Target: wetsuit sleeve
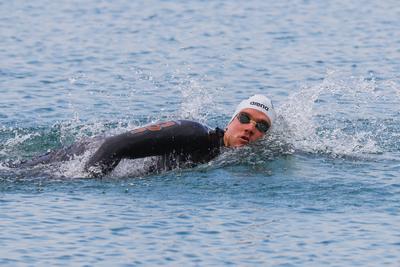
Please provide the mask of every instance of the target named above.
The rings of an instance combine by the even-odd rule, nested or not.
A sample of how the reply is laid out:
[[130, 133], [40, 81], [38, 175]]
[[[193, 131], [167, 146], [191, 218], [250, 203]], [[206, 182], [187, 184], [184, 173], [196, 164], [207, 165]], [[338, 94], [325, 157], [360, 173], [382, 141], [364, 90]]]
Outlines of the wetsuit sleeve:
[[107, 138], [101, 146], [90, 159], [86, 165], [85, 169], [93, 176], [101, 176], [111, 171], [117, 166], [121, 159], [133, 159], [153, 156], [164, 155], [170, 153], [189, 153], [192, 151], [207, 148], [209, 143], [208, 136], [208, 128], [198, 123], [190, 121], [170, 121], [136, 129], [116, 136]]

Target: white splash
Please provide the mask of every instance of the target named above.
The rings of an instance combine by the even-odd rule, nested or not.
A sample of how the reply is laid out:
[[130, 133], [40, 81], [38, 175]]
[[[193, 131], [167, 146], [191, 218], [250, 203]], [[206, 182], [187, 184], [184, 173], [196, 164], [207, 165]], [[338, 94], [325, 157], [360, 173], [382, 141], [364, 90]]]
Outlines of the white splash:
[[195, 80], [190, 80], [188, 84], [186, 84], [181, 88], [182, 98], [182, 102], [181, 106], [180, 111], [182, 117], [188, 119], [194, 119], [201, 122], [205, 122], [212, 111], [215, 105], [214, 100], [216, 99], [215, 94], [216, 91], [211, 91], [202, 86]]
[[15, 155], [20, 158], [20, 156], [18, 153], [18, 148], [22, 146], [30, 140], [36, 137], [41, 136], [41, 134], [37, 132], [32, 132], [28, 133], [22, 129], [16, 128], [11, 128], [11, 127], [6, 129], [4, 128], [3, 127], [2, 131], [12, 133], [14, 136], [4, 141], [2, 145], [0, 145], [0, 156], [6, 156], [8, 160], [9, 160], [13, 159]]
[[209, 78], [205, 75], [201, 77], [194, 77], [189, 74], [187, 74], [192, 72], [190, 65], [185, 65], [185, 69], [176, 69], [171, 77], [172, 82], [170, 86], [180, 93], [180, 107], [173, 116], [180, 119], [189, 119], [198, 121], [202, 123], [206, 123], [210, 116], [214, 114], [217, 110], [216, 100], [220, 92], [220, 88], [209, 88], [204, 85]]
[[40, 136], [40, 134], [38, 133], [32, 133], [22, 134], [18, 133], [18, 130], [14, 130], [13, 132], [15, 135], [14, 137], [7, 140], [4, 144], [5, 147], [13, 147], [17, 145], [19, 145], [32, 138], [33, 137]]
[[373, 78], [368, 79], [356, 77], [345, 78], [344, 74], [336, 72], [329, 72], [326, 77], [321, 83], [311, 87], [304, 87], [299, 91], [289, 96], [287, 102], [278, 109], [279, 121], [275, 130], [277, 135], [281, 135], [284, 140], [293, 145], [295, 149], [313, 153], [327, 153], [335, 156], [350, 155], [360, 155], [364, 153], [381, 153], [384, 149], [377, 143], [387, 127], [383, 121], [392, 119], [390, 116], [399, 112], [399, 102], [398, 86], [393, 82], [385, 82], [379, 83]]

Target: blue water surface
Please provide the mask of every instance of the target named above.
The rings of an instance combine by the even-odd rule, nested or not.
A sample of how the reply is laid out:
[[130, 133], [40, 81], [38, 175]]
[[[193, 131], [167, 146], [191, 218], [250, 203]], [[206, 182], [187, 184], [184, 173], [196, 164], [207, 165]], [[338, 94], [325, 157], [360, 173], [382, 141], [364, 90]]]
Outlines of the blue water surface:
[[[37, 1], [0, 1], [0, 265], [5, 266], [211, 266], [400, 266], [400, 118], [400, 35], [400, 6], [397, 1], [221, 1], [175, 1], [161, 0], [139, 1], [56, 1], [41, 0]], [[124, 161], [108, 176], [101, 179], [88, 178], [82, 167], [93, 151], [71, 161], [25, 169], [13, 168], [9, 165], [73, 143], [83, 138], [120, 133], [151, 122], [170, 119], [192, 119], [211, 126], [224, 128], [236, 106], [241, 100], [255, 93], [263, 93], [273, 98], [279, 117], [272, 131], [264, 140], [250, 147], [226, 151], [208, 164], [151, 175], [141, 172], [147, 161]]]

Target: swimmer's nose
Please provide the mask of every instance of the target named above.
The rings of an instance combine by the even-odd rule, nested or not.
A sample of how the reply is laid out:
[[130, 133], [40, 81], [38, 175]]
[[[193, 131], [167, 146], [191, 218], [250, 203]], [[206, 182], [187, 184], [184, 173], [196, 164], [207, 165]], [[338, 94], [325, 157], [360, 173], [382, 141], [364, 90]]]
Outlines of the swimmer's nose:
[[256, 128], [256, 122], [255, 122], [251, 120], [250, 123], [246, 124], [245, 131], [249, 132], [249, 133], [253, 134]]

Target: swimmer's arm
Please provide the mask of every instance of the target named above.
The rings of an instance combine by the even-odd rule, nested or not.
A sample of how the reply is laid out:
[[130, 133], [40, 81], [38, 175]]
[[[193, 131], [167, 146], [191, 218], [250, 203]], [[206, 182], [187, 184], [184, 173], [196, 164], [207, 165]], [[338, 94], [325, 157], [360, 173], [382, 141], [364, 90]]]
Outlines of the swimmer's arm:
[[105, 141], [90, 159], [86, 166], [86, 170], [92, 175], [96, 177], [109, 173], [117, 166], [122, 159], [127, 158], [132, 159], [157, 155], [157, 153], [152, 153], [151, 147], [155, 144], [153, 143], [151, 133], [136, 135], [128, 132], [123, 134], [107, 138]]
[[119, 149], [118, 147], [114, 145], [116, 141], [118, 136], [114, 137], [107, 138], [104, 142], [91, 158], [90, 158], [88, 162], [85, 166], [85, 171], [89, 173], [91, 176], [98, 177], [107, 173], [113, 170], [117, 166], [121, 159]]
[[133, 130], [113, 137], [107, 138], [101, 146], [90, 159], [86, 165], [85, 170], [95, 177], [104, 175], [112, 171], [122, 159], [133, 159], [146, 157], [163, 155], [174, 152], [180, 152], [191, 148], [199, 143], [194, 142], [197, 135], [205, 129], [197, 129], [203, 127], [197, 124], [170, 122], [166, 122]]

